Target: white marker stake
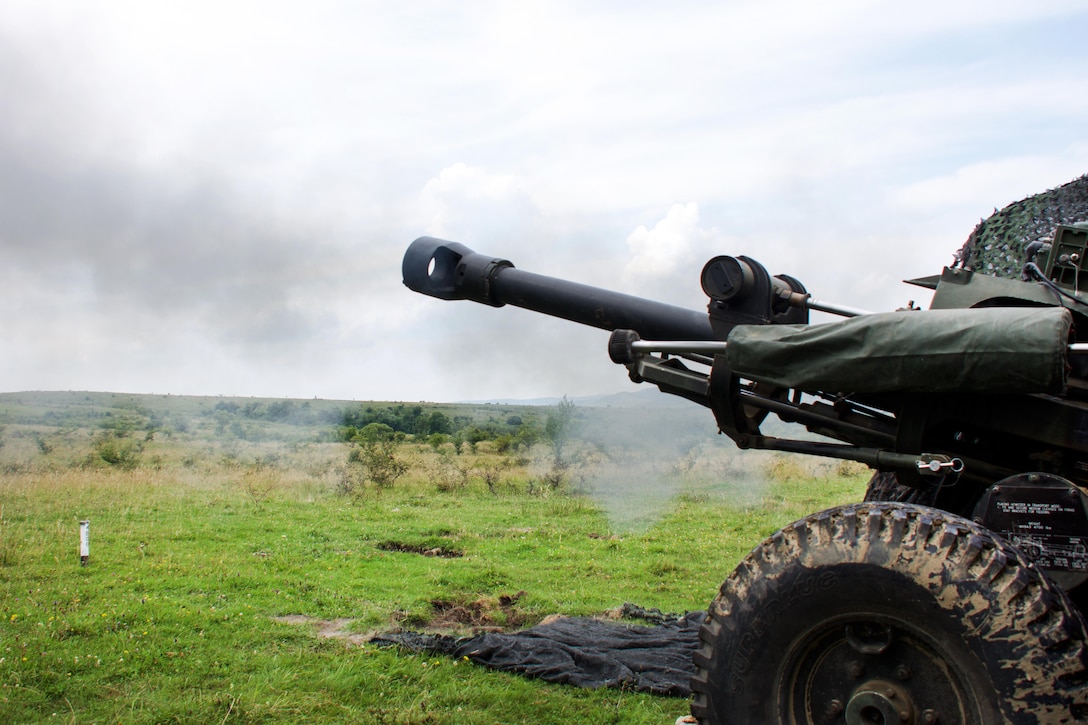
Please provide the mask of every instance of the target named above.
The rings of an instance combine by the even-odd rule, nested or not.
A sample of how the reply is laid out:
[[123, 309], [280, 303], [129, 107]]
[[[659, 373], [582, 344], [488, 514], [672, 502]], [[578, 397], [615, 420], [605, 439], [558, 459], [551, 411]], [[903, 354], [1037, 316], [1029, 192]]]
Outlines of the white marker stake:
[[81, 566], [87, 566], [89, 559], [89, 528], [90, 524], [89, 520], [82, 520], [80, 523], [80, 560]]

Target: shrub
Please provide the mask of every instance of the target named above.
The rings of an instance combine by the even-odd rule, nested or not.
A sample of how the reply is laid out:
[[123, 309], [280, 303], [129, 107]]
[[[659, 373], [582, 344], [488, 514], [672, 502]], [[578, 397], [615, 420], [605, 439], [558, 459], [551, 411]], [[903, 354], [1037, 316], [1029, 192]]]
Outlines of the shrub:
[[566, 467], [564, 456], [564, 448], [575, 433], [575, 404], [565, 396], [547, 415], [543, 435], [552, 448], [554, 460], [554, 468], [561, 469]]
[[439, 451], [443, 445], [451, 441], [451, 436], [443, 433], [433, 433], [427, 437], [426, 441], [429, 446], [436, 451]]
[[391, 426], [381, 423], [370, 423], [359, 429], [352, 441], [365, 444], [393, 440], [394, 434], [394, 430]]
[[501, 480], [503, 470], [506, 466], [502, 463], [492, 462], [477, 467], [475, 471], [482, 479], [487, 487], [489, 492], [495, 496], [498, 492], [498, 485]]
[[92, 460], [99, 460], [109, 465], [126, 470], [130, 470], [138, 466], [143, 445], [138, 441], [128, 436], [106, 431], [95, 437], [91, 444], [93, 449]]
[[464, 488], [467, 484], [469, 476], [469, 470], [467, 466], [458, 462], [455, 457], [447, 452], [430, 466], [429, 474], [432, 481], [441, 492], [452, 492]]
[[380, 489], [386, 489], [392, 487], [397, 479], [404, 475], [408, 470], [408, 464], [396, 456], [396, 444], [391, 440], [363, 441], [351, 450], [348, 457], [348, 469], [339, 487], [341, 492], [350, 495], [361, 495], [365, 482], [371, 482]]

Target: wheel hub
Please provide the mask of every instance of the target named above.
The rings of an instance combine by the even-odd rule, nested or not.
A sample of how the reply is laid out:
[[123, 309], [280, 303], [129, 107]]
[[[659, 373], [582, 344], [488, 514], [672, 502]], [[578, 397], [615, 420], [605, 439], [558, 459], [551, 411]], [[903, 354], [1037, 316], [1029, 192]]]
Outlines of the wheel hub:
[[791, 713], [792, 722], [816, 725], [898, 725], [912, 723], [964, 722], [968, 712], [974, 711], [973, 699], [953, 663], [936, 643], [903, 622], [875, 615], [850, 617], [847, 621], [829, 622], [800, 639], [783, 660], [781, 697], [782, 711]]
[[908, 693], [902, 688], [890, 682], [879, 680], [872, 680], [865, 683], [858, 688], [847, 703], [844, 714], [847, 725], [887, 725], [912, 722], [914, 710], [913, 704]]

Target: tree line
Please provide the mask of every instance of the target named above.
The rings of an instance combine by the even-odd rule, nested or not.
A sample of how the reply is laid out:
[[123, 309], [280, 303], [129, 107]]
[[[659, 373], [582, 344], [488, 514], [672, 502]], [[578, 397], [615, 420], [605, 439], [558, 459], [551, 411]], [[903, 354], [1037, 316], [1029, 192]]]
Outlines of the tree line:
[[362, 443], [388, 439], [395, 441], [404, 440], [410, 436], [419, 441], [425, 441], [436, 447], [451, 442], [459, 454], [467, 443], [471, 450], [480, 442], [493, 440], [497, 452], [527, 449], [546, 436], [546, 425], [511, 414], [501, 421], [493, 417], [484, 423], [465, 415], [450, 416], [439, 410], [426, 411], [423, 406], [399, 404], [391, 407], [367, 407], [343, 411], [337, 437], [344, 442]]

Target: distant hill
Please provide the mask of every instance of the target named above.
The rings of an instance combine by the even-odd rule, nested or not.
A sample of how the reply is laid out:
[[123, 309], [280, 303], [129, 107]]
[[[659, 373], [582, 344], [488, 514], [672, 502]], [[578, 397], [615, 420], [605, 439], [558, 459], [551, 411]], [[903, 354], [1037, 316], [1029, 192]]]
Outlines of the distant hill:
[[[446, 404], [415, 402], [351, 401], [144, 394], [79, 391], [31, 391], [0, 394], [0, 468], [17, 468], [46, 460], [86, 460], [90, 446], [112, 444], [120, 439], [147, 459], [171, 455], [180, 445], [204, 446], [200, 455], [230, 453], [241, 444], [298, 445], [343, 441], [344, 432], [377, 423], [424, 440], [435, 434], [475, 442], [517, 436], [542, 429], [557, 399], [507, 402], [503, 401]], [[576, 438], [601, 449], [649, 451], [663, 449], [670, 455], [714, 441], [721, 443], [711, 412], [702, 407], [650, 389], [637, 392], [576, 398]]]

